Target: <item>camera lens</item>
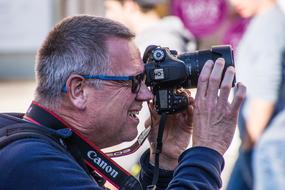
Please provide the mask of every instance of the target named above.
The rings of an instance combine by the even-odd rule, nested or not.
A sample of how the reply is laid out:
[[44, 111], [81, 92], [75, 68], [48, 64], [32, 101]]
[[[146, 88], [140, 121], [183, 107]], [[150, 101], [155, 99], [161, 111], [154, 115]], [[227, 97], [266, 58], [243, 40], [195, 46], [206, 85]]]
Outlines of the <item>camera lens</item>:
[[[209, 50], [202, 50], [189, 53], [185, 53], [178, 56], [178, 59], [182, 60], [185, 64], [188, 70], [189, 75], [188, 77], [188, 81], [181, 85], [185, 88], [193, 88], [197, 87], [198, 79], [203, 67], [207, 60], [213, 60], [214, 62], [219, 58], [224, 58], [225, 60], [225, 66], [224, 68], [222, 77], [224, 77], [225, 72], [228, 66], [234, 66], [233, 50], [232, 49], [230, 45], [224, 45], [222, 46], [214, 46]], [[233, 84], [234, 87], [235, 82], [235, 78]]]

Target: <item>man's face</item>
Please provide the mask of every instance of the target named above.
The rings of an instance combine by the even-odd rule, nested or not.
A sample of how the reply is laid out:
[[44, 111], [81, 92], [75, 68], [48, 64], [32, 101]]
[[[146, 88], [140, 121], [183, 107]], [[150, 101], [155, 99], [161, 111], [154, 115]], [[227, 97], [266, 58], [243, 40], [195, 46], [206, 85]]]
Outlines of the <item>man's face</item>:
[[233, 5], [235, 9], [242, 17], [247, 18], [251, 17], [255, 15], [259, 6], [263, 0], [230, 0]]
[[[134, 139], [137, 135], [137, 127], [139, 120], [137, 114], [142, 108], [142, 103], [153, 98], [153, 96], [143, 82], [137, 95], [131, 91], [131, 81], [124, 82], [112, 81], [102, 81], [102, 89], [94, 89], [94, 95], [88, 103], [90, 107], [89, 108], [90, 117], [94, 117], [93, 123], [95, 124], [97, 129], [99, 128], [100, 138], [103, 137], [101, 141], [105, 140], [106, 145], [101, 145], [101, 148], [118, 144], [124, 141], [129, 141]], [[107, 45], [112, 69], [112, 73], [107, 73], [108, 75], [117, 76], [134, 76], [144, 71], [144, 66], [140, 57], [140, 54], [138, 49], [133, 42], [123, 39], [113, 38], [107, 42]], [[98, 141], [98, 131], [97, 130], [95, 135], [94, 133], [95, 141]], [[98, 144], [102, 144], [102, 142], [95, 142]]]

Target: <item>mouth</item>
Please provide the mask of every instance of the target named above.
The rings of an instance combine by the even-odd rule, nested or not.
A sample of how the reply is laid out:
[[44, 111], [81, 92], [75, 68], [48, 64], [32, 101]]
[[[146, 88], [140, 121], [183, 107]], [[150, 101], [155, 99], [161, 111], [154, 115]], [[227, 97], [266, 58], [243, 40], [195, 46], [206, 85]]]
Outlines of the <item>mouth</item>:
[[137, 118], [137, 116], [139, 113], [139, 111], [128, 111], [128, 116], [132, 118]]
[[136, 122], [139, 122], [138, 113], [139, 115], [139, 110], [130, 110], [129, 112], [128, 110], [128, 115], [130, 119]]

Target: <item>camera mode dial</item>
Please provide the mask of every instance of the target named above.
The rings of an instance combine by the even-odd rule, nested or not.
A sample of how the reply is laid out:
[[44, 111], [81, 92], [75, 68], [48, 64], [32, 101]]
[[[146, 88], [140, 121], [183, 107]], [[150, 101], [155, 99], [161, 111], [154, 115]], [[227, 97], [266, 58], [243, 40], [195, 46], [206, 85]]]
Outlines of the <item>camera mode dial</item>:
[[165, 57], [165, 52], [161, 49], [157, 49], [153, 51], [153, 59], [156, 61], [162, 61]]

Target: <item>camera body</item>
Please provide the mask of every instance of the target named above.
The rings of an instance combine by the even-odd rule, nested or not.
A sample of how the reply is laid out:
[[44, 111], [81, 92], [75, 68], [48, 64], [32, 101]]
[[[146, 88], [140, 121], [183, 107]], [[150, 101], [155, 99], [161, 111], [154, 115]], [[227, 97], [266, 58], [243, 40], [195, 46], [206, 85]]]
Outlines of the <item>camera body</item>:
[[[225, 59], [225, 67], [223, 72], [223, 76], [228, 66], [234, 66], [233, 52], [230, 45], [214, 46], [209, 50], [202, 50], [178, 55], [175, 50], [170, 50], [169, 48], [152, 45], [146, 48], [143, 58], [145, 65], [146, 85], [150, 87], [154, 95], [154, 100], [156, 111], [160, 114], [164, 113], [169, 114], [180, 112], [188, 107], [188, 100], [186, 96], [177, 93], [177, 90], [181, 88], [193, 88], [197, 87], [198, 79], [204, 65], [207, 60], [215, 60], [221, 57]], [[234, 79], [233, 85], [234, 87], [235, 81]]]

